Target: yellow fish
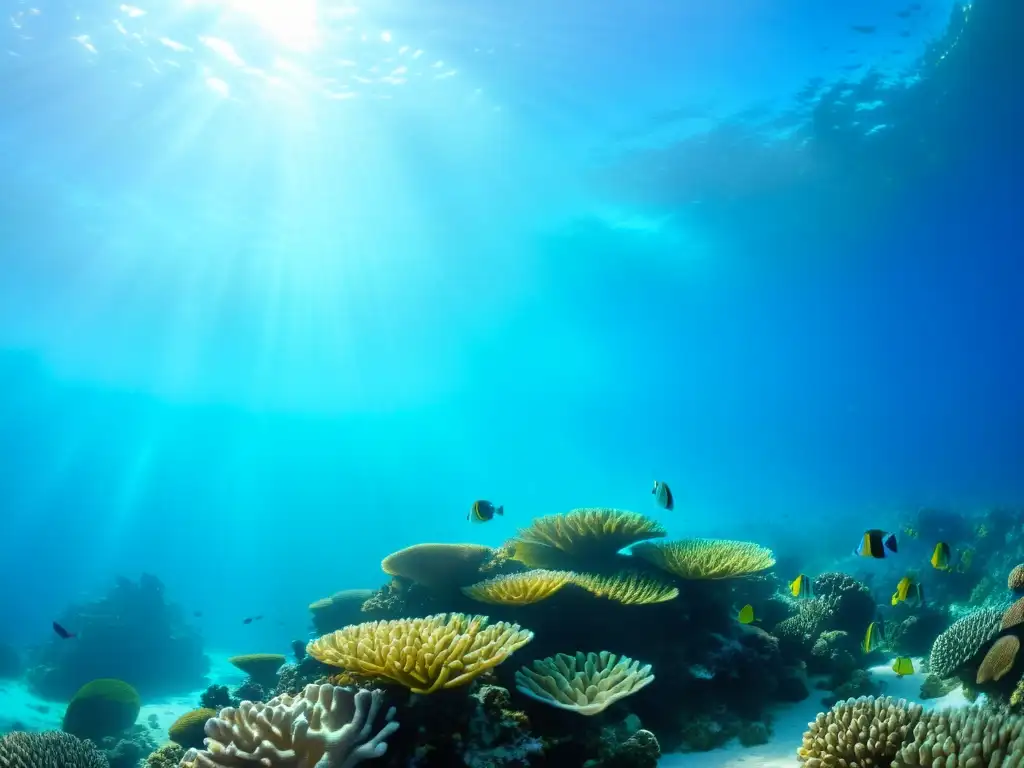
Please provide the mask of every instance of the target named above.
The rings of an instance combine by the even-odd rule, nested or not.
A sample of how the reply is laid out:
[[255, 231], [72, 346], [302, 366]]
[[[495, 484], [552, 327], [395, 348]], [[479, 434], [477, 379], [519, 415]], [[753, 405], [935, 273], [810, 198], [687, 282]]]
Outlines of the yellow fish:
[[950, 548], [948, 544], [944, 542], [938, 542], [935, 547], [930, 562], [935, 569], [944, 570], [949, 570], [950, 552]]
[[901, 678], [906, 675], [910, 675], [914, 674], [914, 667], [911, 659], [907, 657], [898, 657], [893, 661], [892, 669], [896, 674], [897, 676]]
[[911, 527], [907, 527], [903, 529], [903, 533], [909, 538], [916, 539], [920, 536], [917, 530]]
[[914, 586], [913, 582], [909, 576], [904, 576], [899, 582], [897, 586], [896, 591], [892, 596], [891, 603], [894, 606], [901, 602], [906, 601]]
[[880, 622], [871, 622], [868, 627], [862, 645], [862, 649], [864, 653], [869, 653], [885, 645], [884, 628]]
[[752, 605], [748, 604], [741, 608], [738, 614], [738, 621], [742, 624], [749, 624], [755, 621], [754, 611]]
[[811, 583], [808, 577], [801, 573], [790, 585], [790, 591], [794, 598], [801, 599], [813, 599], [813, 591]]

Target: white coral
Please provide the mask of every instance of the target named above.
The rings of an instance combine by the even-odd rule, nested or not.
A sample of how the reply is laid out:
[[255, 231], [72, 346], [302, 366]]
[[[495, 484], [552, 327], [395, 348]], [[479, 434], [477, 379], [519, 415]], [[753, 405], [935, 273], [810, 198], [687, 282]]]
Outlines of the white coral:
[[300, 696], [281, 695], [265, 703], [243, 701], [237, 709], [228, 707], [206, 722], [206, 749], [187, 753], [181, 763], [182, 768], [238, 768], [261, 766], [268, 768], [349, 768], [365, 760], [382, 756], [387, 750], [386, 739], [400, 727], [393, 721], [394, 707], [387, 711], [385, 726], [371, 738], [375, 720], [383, 703], [382, 691], [354, 690], [326, 684], [307, 686]]

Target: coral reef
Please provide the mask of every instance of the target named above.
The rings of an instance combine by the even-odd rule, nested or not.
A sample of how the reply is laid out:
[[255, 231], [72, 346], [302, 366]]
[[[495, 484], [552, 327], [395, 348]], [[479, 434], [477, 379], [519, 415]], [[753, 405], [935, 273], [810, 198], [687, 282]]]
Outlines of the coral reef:
[[1012, 668], [1020, 648], [1020, 641], [1015, 635], [1005, 635], [997, 639], [992, 645], [979, 666], [976, 677], [976, 683], [981, 684], [991, 681], [998, 681], [1006, 675]]
[[228, 659], [231, 664], [249, 676], [252, 681], [263, 688], [273, 690], [278, 682], [278, 672], [286, 660], [283, 655], [275, 654], [258, 653], [235, 656]]
[[101, 740], [98, 745], [108, 761], [110, 768], [137, 768], [141, 759], [155, 750], [157, 745], [146, 726], [136, 725], [127, 733], [120, 736], [107, 737]]
[[180, 745], [173, 743], [168, 743], [158, 748], [148, 756], [144, 764], [144, 768], [177, 768], [184, 755], [186, 750]]
[[205, 723], [211, 718], [217, 716], [218, 712], [211, 708], [197, 708], [182, 715], [168, 728], [168, 737], [175, 743], [186, 749], [194, 747], [198, 748], [202, 747], [205, 736]]
[[51, 700], [66, 701], [85, 683], [98, 678], [117, 678], [133, 686], [144, 697], [190, 692], [204, 686], [209, 664], [198, 635], [185, 621], [183, 610], [166, 600], [162, 583], [153, 576], [143, 575], [137, 583], [121, 577], [106, 596], [97, 601], [73, 606], [58, 617], [58, 622], [77, 634], [73, 643], [55, 637], [33, 650], [27, 661], [27, 680], [34, 694]]
[[359, 762], [381, 756], [387, 751], [387, 740], [399, 727], [393, 720], [393, 710], [387, 712], [385, 725], [374, 734], [375, 721], [383, 704], [381, 691], [351, 690], [326, 684], [308, 686], [300, 696], [279, 696], [265, 703], [242, 702], [238, 709], [227, 708], [206, 722], [207, 744], [204, 750], [189, 750], [182, 760], [182, 765], [190, 764], [197, 768], [228, 768], [249, 763], [275, 768], [297, 765], [325, 768], [348, 768]]
[[622, 571], [606, 576], [585, 573], [576, 575], [573, 583], [595, 595], [627, 605], [648, 605], [675, 599], [679, 594], [679, 589], [671, 584], [666, 583], [650, 576], [633, 571]]
[[382, 560], [381, 567], [386, 574], [437, 590], [457, 589], [480, 581], [482, 568], [494, 555], [494, 551], [489, 547], [473, 544], [443, 544], [425, 543], [411, 546], [393, 553]]
[[1007, 586], [1010, 591], [1017, 593], [1024, 591], [1024, 564], [1017, 564], [1010, 572], [1007, 579]]
[[1019, 766], [1024, 760], [1024, 719], [993, 707], [973, 705], [958, 709], [926, 712], [920, 715], [918, 723], [891, 763], [892, 768], [903, 768], [910, 766]]
[[421, 694], [468, 684], [472, 679], [500, 663], [533, 638], [533, 633], [515, 624], [500, 622], [489, 624], [486, 617], [455, 613], [435, 615], [420, 619], [365, 623], [334, 632], [310, 643], [306, 648], [309, 655], [323, 662], [362, 677], [391, 680]]
[[554, 657], [533, 661], [533, 668], [525, 667], [516, 672], [517, 690], [526, 696], [550, 705], [585, 715], [593, 715], [603, 711], [613, 703], [640, 690], [654, 680], [650, 665], [641, 666], [639, 662], [603, 650], [600, 654], [578, 652], [574, 655], [559, 654]]
[[690, 580], [706, 580], [727, 579], [751, 574], [771, 568], [775, 562], [772, 551], [755, 543], [719, 539], [692, 539], [670, 542], [643, 542], [632, 547], [631, 553], [680, 578]]
[[640, 727], [639, 721], [634, 718], [628, 718], [621, 723], [603, 728], [600, 735], [597, 757], [584, 763], [584, 768], [656, 768], [661, 754], [660, 744], [653, 733]]
[[819, 713], [803, 736], [803, 744], [797, 751], [798, 759], [812, 768], [823, 768], [833, 766], [888, 766], [921, 717], [922, 709], [919, 704], [909, 704], [904, 700], [897, 701], [889, 697], [876, 698], [865, 697], [839, 702], [826, 713]]
[[[309, 609], [312, 615], [312, 624], [318, 634], [325, 634], [363, 620], [362, 612], [363, 604], [374, 596], [376, 590], [366, 589], [349, 589], [337, 592], [329, 597], [317, 601], [309, 605]], [[301, 646], [304, 654], [304, 642]]]
[[219, 685], [211, 685], [201, 695], [199, 704], [200, 708], [204, 708], [218, 710], [225, 707], [232, 706], [237, 706], [238, 701], [233, 700], [227, 686]]
[[569, 571], [556, 571], [539, 569], [516, 573], [501, 575], [462, 588], [463, 593], [474, 600], [485, 603], [509, 605], [528, 605], [548, 598], [576, 579], [576, 574]]
[[[534, 519], [529, 527], [519, 530], [517, 536], [517, 542], [560, 550], [581, 562], [598, 562], [608, 559], [624, 548], [641, 541], [666, 536], [666, 531], [660, 524], [642, 515], [622, 510], [602, 508], [585, 508], [573, 510], [567, 513], [549, 515]], [[520, 555], [518, 548], [515, 556]]]
[[0, 738], [0, 768], [110, 768], [107, 760], [101, 752], [91, 743], [64, 732], [51, 731], [39, 733], [14, 732]]
[[77, 691], [67, 706], [63, 720], [63, 730], [76, 736], [97, 741], [105, 737], [119, 735], [131, 727], [138, 717], [141, 707], [141, 702], [138, 692], [131, 686], [121, 680], [111, 679], [99, 679], [86, 684]]
[[931, 672], [943, 678], [950, 677], [966, 666], [985, 649], [986, 645], [999, 633], [1002, 620], [1002, 613], [994, 610], [979, 610], [962, 617], [936, 638], [930, 653], [929, 668]]

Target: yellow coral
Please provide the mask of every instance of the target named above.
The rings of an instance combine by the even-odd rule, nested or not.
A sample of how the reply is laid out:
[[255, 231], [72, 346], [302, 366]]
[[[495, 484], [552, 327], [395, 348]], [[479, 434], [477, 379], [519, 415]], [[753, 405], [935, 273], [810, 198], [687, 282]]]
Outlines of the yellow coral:
[[623, 548], [640, 541], [666, 535], [665, 529], [658, 523], [640, 514], [621, 510], [601, 508], [574, 509], [568, 513], [549, 515], [535, 519], [529, 527], [519, 531], [518, 536], [521, 541], [555, 548], [578, 558], [593, 558], [613, 555]]
[[462, 588], [463, 593], [475, 600], [487, 603], [509, 605], [525, 605], [535, 603], [550, 597], [575, 578], [576, 574], [568, 571], [540, 570], [533, 570], [499, 576]]
[[530, 541], [514, 541], [505, 546], [511, 548], [511, 559], [531, 568], [558, 570], [571, 570], [576, 563], [570, 555], [555, 547]]
[[554, 657], [533, 661], [533, 668], [523, 666], [516, 674], [517, 689], [526, 696], [558, 708], [569, 710], [584, 715], [598, 714], [616, 701], [637, 692], [654, 680], [650, 665], [643, 665], [625, 656], [620, 657], [603, 650], [600, 654], [578, 652], [574, 655], [558, 654]]
[[999, 638], [988, 651], [978, 669], [976, 677], [976, 683], [981, 684], [991, 681], [998, 681], [1010, 671], [1020, 649], [1020, 641], [1016, 636], [1008, 635]]
[[468, 684], [479, 675], [503, 662], [506, 658], [533, 638], [533, 633], [515, 624], [500, 622], [489, 624], [487, 617], [451, 613], [412, 619], [371, 622], [350, 626], [310, 642], [307, 647], [307, 653], [322, 662], [362, 676], [391, 679], [416, 693], [425, 694]]
[[496, 552], [489, 547], [473, 544], [424, 543], [411, 546], [388, 555], [381, 563], [382, 570], [388, 575], [400, 577], [424, 586], [436, 589], [446, 589], [457, 588], [471, 584], [478, 580], [480, 571]]
[[769, 568], [775, 564], [775, 558], [771, 550], [755, 543], [715, 539], [691, 539], [669, 542], [645, 542], [635, 545], [631, 550], [633, 554], [670, 573], [684, 579], [703, 580], [725, 579], [751, 574]]
[[629, 605], [650, 604], [663, 602], [676, 598], [680, 591], [673, 586], [636, 572], [624, 571], [610, 576], [605, 576], [585, 573], [576, 575], [574, 583], [595, 595]]

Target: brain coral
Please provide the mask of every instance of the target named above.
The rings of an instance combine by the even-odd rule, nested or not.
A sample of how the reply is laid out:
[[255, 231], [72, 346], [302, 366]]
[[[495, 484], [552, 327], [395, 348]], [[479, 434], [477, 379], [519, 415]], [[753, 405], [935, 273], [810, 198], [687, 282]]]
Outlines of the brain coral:
[[798, 759], [811, 768], [854, 768], [873, 766], [888, 766], [921, 716], [922, 710], [920, 704], [910, 704], [902, 699], [897, 701], [889, 697], [864, 697], [837, 702], [828, 713], [819, 713], [803, 736], [803, 744], [797, 751]]
[[190, 711], [179, 717], [168, 729], [168, 736], [174, 742], [187, 749], [191, 747], [202, 748], [205, 735], [204, 729], [206, 721], [217, 715], [217, 711], [210, 708], [198, 708]]
[[950, 677], [972, 660], [999, 632], [1003, 614], [996, 610], [979, 610], [962, 617], [936, 638], [930, 653], [930, 671], [941, 677]]
[[53, 731], [41, 733], [12, 732], [0, 739], [0, 768], [108, 768], [108, 762], [105, 756], [91, 743], [64, 732]]
[[1007, 768], [1024, 764], [1024, 718], [989, 706], [973, 705], [950, 710], [930, 711], [921, 715], [920, 720], [892, 763], [892, 768], [904, 768], [908, 766], [932, 766], [947, 767], [962, 766], [966, 768], [982, 767]]
[[1020, 641], [1015, 635], [1007, 635], [997, 639], [991, 647], [979, 666], [976, 677], [976, 683], [981, 684], [991, 681], [998, 681], [1012, 669], [1020, 648]]
[[99, 679], [82, 686], [69, 703], [64, 715], [63, 730], [81, 738], [97, 741], [107, 736], [115, 736], [132, 726], [138, 717], [141, 706], [140, 697], [133, 687], [122, 681], [114, 679]]

